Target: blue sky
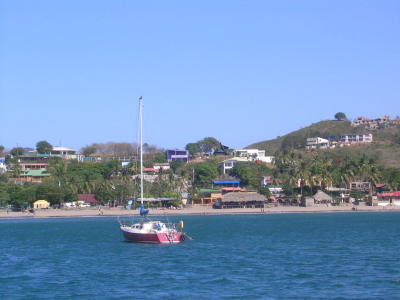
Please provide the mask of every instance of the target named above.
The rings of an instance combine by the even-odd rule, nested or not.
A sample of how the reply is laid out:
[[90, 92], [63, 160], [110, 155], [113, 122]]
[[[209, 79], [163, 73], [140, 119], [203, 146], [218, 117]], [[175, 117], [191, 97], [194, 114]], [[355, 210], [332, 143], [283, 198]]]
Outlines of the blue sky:
[[400, 1], [352, 1], [234, 1], [110, 1], [12, 1], [0, 0], [0, 143], [10, 148], [17, 145], [34, 147], [38, 140], [47, 140], [53, 144], [78, 148], [94, 142], [136, 142], [137, 122], [137, 98], [142, 95], [145, 101], [145, 141], [166, 148], [179, 148], [208, 136], [213, 136], [232, 148], [241, 148], [255, 142], [273, 138], [321, 120], [332, 119], [335, 112], [344, 111], [350, 119], [359, 116], [376, 117], [387, 113], [394, 117], [400, 114]]

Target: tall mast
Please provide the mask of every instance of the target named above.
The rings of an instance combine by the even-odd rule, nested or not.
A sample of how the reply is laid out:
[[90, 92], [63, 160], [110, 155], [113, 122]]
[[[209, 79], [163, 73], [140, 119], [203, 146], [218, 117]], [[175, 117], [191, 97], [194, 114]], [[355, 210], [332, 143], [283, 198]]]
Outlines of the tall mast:
[[141, 96], [139, 99], [139, 105], [140, 123], [140, 160], [141, 184], [141, 204], [143, 204], [143, 101]]

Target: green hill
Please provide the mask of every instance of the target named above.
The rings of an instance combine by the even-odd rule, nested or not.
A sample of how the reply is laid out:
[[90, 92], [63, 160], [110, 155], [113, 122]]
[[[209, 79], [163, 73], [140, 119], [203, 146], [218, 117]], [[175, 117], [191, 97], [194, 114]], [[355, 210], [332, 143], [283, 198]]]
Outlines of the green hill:
[[265, 150], [267, 155], [271, 155], [278, 151], [292, 150], [301, 151], [305, 151], [306, 139], [312, 137], [321, 137], [333, 135], [351, 134], [356, 133], [360, 134], [365, 133], [373, 133], [374, 142], [370, 144], [324, 150], [318, 150], [330, 156], [343, 156], [356, 155], [364, 153], [376, 158], [379, 162], [386, 166], [393, 166], [400, 167], [400, 126], [375, 130], [371, 131], [361, 127], [352, 127], [350, 121], [322, 121], [275, 139], [254, 143], [245, 148], [255, 148]]

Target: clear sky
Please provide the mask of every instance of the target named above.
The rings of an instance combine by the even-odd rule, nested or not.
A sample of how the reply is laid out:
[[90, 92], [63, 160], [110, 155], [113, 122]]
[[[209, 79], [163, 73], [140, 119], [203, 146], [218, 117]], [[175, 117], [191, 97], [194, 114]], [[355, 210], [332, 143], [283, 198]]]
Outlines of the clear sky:
[[53, 144], [76, 148], [95, 142], [135, 142], [137, 129], [137, 99], [142, 95], [145, 101], [145, 141], [166, 148], [179, 148], [207, 136], [213, 136], [232, 148], [242, 148], [252, 143], [276, 137], [321, 120], [332, 119], [336, 112], [343, 111], [350, 119], [359, 116], [376, 117], [387, 113], [393, 117], [400, 114], [400, 1], [369, 0], [301, 1], [204, 0], [192, 1], [67, 0], [63, 1], [0, 0], [0, 143], [9, 148], [17, 145], [34, 147], [37, 141], [46, 140]]

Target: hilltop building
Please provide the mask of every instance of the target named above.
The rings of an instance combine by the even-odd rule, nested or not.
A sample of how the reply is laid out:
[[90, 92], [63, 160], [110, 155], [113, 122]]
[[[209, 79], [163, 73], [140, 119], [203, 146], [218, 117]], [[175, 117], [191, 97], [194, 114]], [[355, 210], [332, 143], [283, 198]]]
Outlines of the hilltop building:
[[189, 160], [189, 151], [185, 150], [166, 150], [166, 157], [168, 162], [174, 161], [178, 161], [178, 160], [186, 162], [190, 161]]
[[391, 121], [390, 116], [386, 115], [382, 116], [375, 119], [371, 119], [364, 117], [357, 117], [350, 125], [354, 127], [363, 126], [368, 129], [372, 130], [381, 128], [390, 127], [396, 125], [396, 120], [392, 120]]

